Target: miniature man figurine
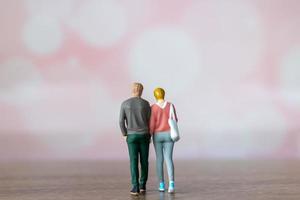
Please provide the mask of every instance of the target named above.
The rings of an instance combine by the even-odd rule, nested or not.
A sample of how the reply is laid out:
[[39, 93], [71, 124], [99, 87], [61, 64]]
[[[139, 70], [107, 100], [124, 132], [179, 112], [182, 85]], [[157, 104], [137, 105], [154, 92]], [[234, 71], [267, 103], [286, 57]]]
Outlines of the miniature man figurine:
[[[141, 192], [146, 192], [146, 184], [148, 177], [148, 167], [149, 145], [151, 136], [149, 132], [149, 124], [151, 113], [151, 108], [149, 102], [145, 100], [141, 97], [143, 90], [143, 85], [140, 83], [133, 83], [132, 88], [132, 97], [124, 101], [121, 106], [119, 122], [120, 126], [123, 136], [127, 136], [126, 140], [127, 142], [130, 160], [130, 165], [132, 188], [133, 189], [129, 192], [133, 195], [137, 195]], [[139, 171], [138, 162], [140, 158], [141, 170], [141, 176], [139, 181]]]

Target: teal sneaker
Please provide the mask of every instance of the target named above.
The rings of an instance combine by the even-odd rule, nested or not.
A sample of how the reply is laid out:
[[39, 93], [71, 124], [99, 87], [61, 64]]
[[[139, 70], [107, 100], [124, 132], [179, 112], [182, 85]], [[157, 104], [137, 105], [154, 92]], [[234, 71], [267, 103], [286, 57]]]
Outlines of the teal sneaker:
[[159, 185], [159, 190], [160, 192], [164, 192], [165, 190], [165, 186], [164, 182], [161, 182]]
[[174, 193], [175, 191], [175, 186], [174, 181], [170, 181], [169, 184], [168, 192], [170, 193]]

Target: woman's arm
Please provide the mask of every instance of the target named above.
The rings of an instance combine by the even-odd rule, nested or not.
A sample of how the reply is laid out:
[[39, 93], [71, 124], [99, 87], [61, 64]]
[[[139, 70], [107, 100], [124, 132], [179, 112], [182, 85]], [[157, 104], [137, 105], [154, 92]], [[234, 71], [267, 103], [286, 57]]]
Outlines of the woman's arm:
[[150, 134], [153, 135], [154, 133], [155, 128], [156, 116], [155, 118], [156, 113], [154, 111], [153, 107], [151, 107], [151, 111], [150, 124], [149, 122], [150, 126], [149, 124], [150, 128]]

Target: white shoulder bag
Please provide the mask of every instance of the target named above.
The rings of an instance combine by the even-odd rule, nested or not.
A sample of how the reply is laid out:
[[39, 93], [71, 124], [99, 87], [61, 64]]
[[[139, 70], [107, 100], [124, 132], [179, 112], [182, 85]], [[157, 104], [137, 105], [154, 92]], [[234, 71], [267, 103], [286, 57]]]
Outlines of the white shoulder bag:
[[171, 139], [175, 142], [179, 140], [180, 139], [178, 126], [177, 123], [175, 116], [175, 112], [174, 109], [173, 104], [170, 104], [170, 111], [168, 122], [170, 127], [170, 131]]

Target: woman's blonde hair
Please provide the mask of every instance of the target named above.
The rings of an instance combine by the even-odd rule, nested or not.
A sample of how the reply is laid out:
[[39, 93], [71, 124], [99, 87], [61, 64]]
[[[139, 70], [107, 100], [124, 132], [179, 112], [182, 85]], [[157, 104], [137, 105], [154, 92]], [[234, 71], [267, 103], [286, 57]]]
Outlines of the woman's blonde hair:
[[165, 92], [163, 88], [156, 88], [154, 91], [154, 95], [157, 101], [158, 100], [164, 100], [165, 96]]

